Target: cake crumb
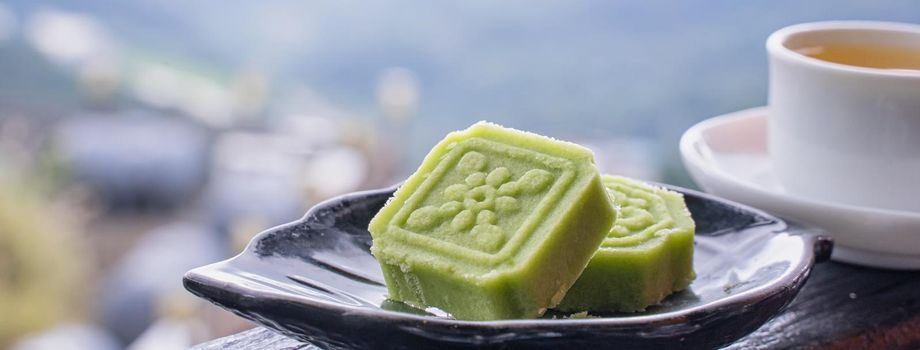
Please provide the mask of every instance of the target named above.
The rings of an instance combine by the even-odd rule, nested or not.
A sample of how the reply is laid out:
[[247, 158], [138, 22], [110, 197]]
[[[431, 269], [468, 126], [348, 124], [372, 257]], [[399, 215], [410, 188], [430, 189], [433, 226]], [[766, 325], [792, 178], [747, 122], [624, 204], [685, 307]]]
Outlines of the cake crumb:
[[569, 319], [581, 319], [592, 318], [596, 318], [596, 316], [589, 315], [587, 311], [581, 311], [583, 312], [574, 313], [568, 316]]

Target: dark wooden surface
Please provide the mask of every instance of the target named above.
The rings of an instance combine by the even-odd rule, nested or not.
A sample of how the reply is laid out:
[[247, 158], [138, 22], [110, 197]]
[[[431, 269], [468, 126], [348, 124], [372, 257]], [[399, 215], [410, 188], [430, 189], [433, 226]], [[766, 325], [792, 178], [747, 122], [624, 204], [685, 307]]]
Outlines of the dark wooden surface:
[[[830, 262], [817, 265], [811, 277], [799, 295], [787, 309], [755, 332], [731, 345], [726, 349], [785, 349], [789, 348], [818, 349], [920, 349], [920, 272], [895, 271], [865, 268]], [[320, 349], [311, 345], [295, 341], [262, 328], [248, 331], [202, 344], [194, 350], [238, 349], [297, 350]]]

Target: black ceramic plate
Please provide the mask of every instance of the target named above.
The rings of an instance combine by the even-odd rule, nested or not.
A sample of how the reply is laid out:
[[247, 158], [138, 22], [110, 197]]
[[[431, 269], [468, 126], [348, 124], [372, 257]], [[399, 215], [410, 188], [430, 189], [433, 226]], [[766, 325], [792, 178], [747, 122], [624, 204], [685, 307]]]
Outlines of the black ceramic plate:
[[687, 204], [697, 224], [694, 268], [698, 276], [689, 289], [671, 296], [661, 304], [641, 313], [605, 315], [589, 318], [547, 318], [531, 320], [459, 321], [386, 301], [386, 291], [378, 264], [369, 252], [371, 238], [366, 228], [369, 221], [387, 200], [395, 188], [349, 194], [317, 205], [301, 220], [271, 229], [255, 237], [243, 253], [229, 260], [198, 268], [187, 273], [183, 282], [189, 291], [246, 318], [290, 336], [326, 348], [369, 349], [472, 348], [574, 348], [578, 347], [655, 348], [714, 348], [731, 342], [755, 330], [790, 302], [808, 277], [814, 263], [829, 258], [832, 242], [822, 237], [792, 232], [783, 221], [757, 210], [690, 190], [669, 187], [685, 194]]

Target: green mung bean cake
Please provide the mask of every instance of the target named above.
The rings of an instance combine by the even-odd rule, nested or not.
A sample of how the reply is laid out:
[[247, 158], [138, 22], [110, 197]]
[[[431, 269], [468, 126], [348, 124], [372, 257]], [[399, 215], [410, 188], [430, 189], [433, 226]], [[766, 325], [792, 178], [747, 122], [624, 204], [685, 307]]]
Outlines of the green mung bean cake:
[[458, 319], [473, 320], [513, 319], [538, 317], [548, 308], [556, 306], [579, 276], [609, 231], [617, 215], [595, 165], [592, 152], [581, 146], [480, 121], [464, 131], [450, 133], [430, 151], [417, 171], [411, 175], [368, 225], [374, 242], [371, 251], [380, 263], [390, 298], [420, 308], [437, 307]]
[[576, 283], [569, 291], [557, 309], [567, 311], [637, 312], [658, 303], [673, 292], [686, 289], [695, 277], [693, 269], [693, 242], [695, 225], [681, 194], [624, 177], [605, 175], [601, 178], [619, 208], [619, 216], [601, 245]]

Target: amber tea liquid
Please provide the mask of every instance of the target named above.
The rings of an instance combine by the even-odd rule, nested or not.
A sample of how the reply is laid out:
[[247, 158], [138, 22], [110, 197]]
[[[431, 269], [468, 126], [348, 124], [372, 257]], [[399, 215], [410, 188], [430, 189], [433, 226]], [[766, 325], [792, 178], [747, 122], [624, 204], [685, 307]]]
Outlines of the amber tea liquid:
[[893, 46], [847, 45], [826, 45], [801, 48], [794, 51], [801, 54], [825, 61], [847, 65], [882, 69], [903, 70], [912, 70], [920, 73], [920, 48]]

